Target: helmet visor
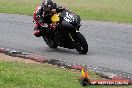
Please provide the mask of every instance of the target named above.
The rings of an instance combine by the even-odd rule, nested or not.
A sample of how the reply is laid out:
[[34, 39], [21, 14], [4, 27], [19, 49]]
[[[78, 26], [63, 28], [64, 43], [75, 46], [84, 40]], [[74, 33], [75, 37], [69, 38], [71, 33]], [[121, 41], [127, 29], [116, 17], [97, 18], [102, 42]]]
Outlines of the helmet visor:
[[44, 11], [50, 11], [51, 9], [51, 5], [44, 5]]

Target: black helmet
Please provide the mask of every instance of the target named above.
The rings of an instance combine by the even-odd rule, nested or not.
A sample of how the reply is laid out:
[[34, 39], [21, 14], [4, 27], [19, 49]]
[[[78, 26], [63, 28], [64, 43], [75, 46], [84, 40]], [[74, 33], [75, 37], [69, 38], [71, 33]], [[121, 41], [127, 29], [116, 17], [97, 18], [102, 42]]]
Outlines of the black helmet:
[[42, 2], [43, 10], [47, 12], [51, 11], [51, 10], [53, 7], [53, 1], [51, 0], [42, 0]]

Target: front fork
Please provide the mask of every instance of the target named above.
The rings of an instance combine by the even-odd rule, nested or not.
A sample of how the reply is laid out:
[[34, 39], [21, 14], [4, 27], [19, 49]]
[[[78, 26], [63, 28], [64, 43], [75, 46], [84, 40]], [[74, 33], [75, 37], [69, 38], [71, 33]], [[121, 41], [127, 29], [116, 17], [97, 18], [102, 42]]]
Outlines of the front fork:
[[73, 34], [69, 33], [70, 40], [71, 38], [72, 43], [74, 46], [74, 48], [78, 48], [79, 47], [79, 43], [78, 45], [76, 38], [76, 33], [80, 31], [75, 31], [77, 32], [72, 35]]

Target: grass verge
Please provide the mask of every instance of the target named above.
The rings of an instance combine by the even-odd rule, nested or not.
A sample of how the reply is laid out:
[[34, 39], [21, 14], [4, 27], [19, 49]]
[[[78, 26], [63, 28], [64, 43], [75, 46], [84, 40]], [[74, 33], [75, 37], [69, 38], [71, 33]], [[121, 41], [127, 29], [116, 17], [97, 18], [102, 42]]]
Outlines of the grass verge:
[[57, 68], [47, 64], [29, 64], [14, 62], [0, 62], [0, 88], [79, 88], [79, 83], [77, 79], [79, 76], [79, 74], [75, 74], [75, 73]]
[[[35, 64], [31, 63], [29, 64], [17, 62], [6, 62], [0, 61], [0, 88], [84, 88], [79, 83], [78, 79], [80, 75], [79, 72], [66, 69], [62, 69], [48, 64]], [[88, 86], [85, 88], [131, 88], [132, 86], [99, 86]], [[91, 73], [94, 78], [97, 78], [97, 76], [93, 73]]]
[[[65, 6], [71, 10], [77, 13], [81, 16], [81, 18], [85, 19], [96, 20], [115, 21], [128, 23], [132, 23], [132, 0], [53, 0], [56, 2], [61, 5]], [[0, 0], [0, 13], [12, 13], [28, 15], [32, 15], [36, 4], [40, 3], [41, 0]]]

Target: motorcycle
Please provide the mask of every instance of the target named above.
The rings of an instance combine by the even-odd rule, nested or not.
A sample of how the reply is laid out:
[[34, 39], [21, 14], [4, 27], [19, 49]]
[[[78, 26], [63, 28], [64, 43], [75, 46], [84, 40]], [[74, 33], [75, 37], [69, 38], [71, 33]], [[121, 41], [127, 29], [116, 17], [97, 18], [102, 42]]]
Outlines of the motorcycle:
[[71, 49], [75, 49], [81, 54], [86, 54], [88, 51], [88, 44], [85, 38], [79, 31], [80, 25], [81, 27], [80, 22], [81, 20], [79, 15], [77, 15], [74, 13], [66, 9], [64, 10], [63, 11], [59, 13], [55, 13], [51, 18], [52, 24], [53, 25], [57, 26], [55, 27], [55, 31], [51, 32], [45, 36], [42, 36], [47, 45], [51, 48], [57, 48], [58, 46]]

